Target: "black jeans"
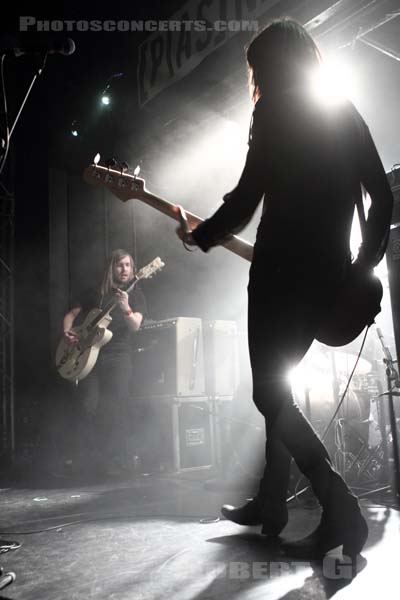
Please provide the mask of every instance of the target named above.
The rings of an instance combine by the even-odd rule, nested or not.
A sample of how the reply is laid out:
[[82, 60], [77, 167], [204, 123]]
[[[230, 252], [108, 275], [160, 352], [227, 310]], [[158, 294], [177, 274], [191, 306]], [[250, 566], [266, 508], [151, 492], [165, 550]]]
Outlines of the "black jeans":
[[339, 264], [329, 269], [310, 265], [297, 270], [282, 263], [261, 264], [252, 264], [248, 289], [249, 295], [248, 324], [250, 358], [253, 378], [253, 398], [258, 410], [265, 416], [267, 437], [266, 448], [266, 467], [261, 481], [258, 495], [266, 501], [273, 503], [285, 502], [289, 478], [291, 455], [301, 471], [310, 478], [315, 465], [321, 461], [329, 462], [329, 455], [310, 424], [293, 399], [288, 374], [303, 358], [315, 338], [322, 319], [343, 276], [343, 270]]
[[132, 370], [132, 361], [129, 353], [112, 354], [111, 352], [100, 354], [97, 362], [92, 372], [78, 384], [79, 397], [82, 404], [82, 418], [80, 435], [82, 450], [98, 460], [108, 462], [114, 459], [123, 460], [125, 455], [126, 447], [126, 441], [131, 431], [131, 425], [128, 414], [129, 393]]

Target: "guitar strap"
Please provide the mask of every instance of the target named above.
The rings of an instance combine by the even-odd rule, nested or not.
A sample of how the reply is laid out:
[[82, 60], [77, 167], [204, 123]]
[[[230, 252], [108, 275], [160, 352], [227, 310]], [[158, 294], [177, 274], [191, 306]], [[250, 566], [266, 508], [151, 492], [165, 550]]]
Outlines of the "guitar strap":
[[366, 224], [366, 220], [364, 208], [364, 201], [365, 191], [363, 187], [360, 182], [357, 194], [356, 200], [356, 204], [361, 233], [362, 241], [366, 240], [365, 239]]

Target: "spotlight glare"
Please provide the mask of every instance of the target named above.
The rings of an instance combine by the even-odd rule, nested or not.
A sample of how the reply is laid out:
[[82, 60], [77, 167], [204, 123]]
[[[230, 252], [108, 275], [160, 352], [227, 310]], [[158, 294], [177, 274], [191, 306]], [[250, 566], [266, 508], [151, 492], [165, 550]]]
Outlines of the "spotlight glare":
[[73, 120], [71, 124], [71, 127], [70, 132], [73, 137], [78, 137], [79, 133], [78, 126], [78, 122], [75, 120]]
[[312, 77], [312, 87], [314, 95], [321, 101], [327, 104], [336, 104], [345, 100], [353, 98], [355, 94], [354, 79], [354, 73], [350, 72], [349, 66], [342, 61], [331, 59], [319, 67]]
[[101, 100], [102, 104], [106, 106], [108, 106], [110, 103], [110, 97], [107, 95], [102, 95]]

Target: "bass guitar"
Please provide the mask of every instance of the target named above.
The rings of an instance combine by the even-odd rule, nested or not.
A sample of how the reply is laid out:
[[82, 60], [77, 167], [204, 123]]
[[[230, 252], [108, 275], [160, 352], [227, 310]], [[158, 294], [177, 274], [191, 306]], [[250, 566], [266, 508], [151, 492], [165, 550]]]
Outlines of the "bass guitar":
[[[62, 378], [72, 381], [77, 382], [85, 378], [92, 370], [96, 363], [101, 348], [111, 340], [113, 334], [108, 328], [112, 320], [111, 313], [117, 304], [117, 300], [111, 300], [109, 304], [102, 309], [98, 308], [94, 308], [89, 312], [81, 325], [72, 329], [78, 339], [77, 343], [69, 343], [63, 338], [59, 343], [56, 352], [56, 368]], [[165, 266], [161, 259], [158, 257], [137, 272], [126, 292], [131, 291], [136, 283], [141, 279], [147, 279], [151, 277]]]
[[[121, 200], [125, 202], [132, 199], [139, 200], [181, 223], [181, 210], [179, 205], [176, 205], [149, 192], [145, 186], [145, 181], [137, 176], [93, 164], [85, 169], [83, 177], [86, 182], [92, 185], [106, 188]], [[242, 238], [233, 235], [221, 244], [230, 251], [251, 262], [253, 254], [253, 245]], [[192, 213], [185, 211], [189, 228], [193, 230], [196, 226], [204, 220]]]
[[[371, 272], [367, 271], [363, 272], [351, 266], [343, 286], [339, 289], [336, 297], [317, 336], [318, 341], [330, 346], [342, 346], [348, 344], [357, 337], [366, 326], [372, 324], [376, 315], [380, 312], [380, 304], [383, 292], [380, 280]], [[147, 190], [143, 179], [128, 173], [93, 164], [85, 169], [83, 177], [86, 182], [92, 185], [105, 188], [124, 202], [133, 199], [141, 201], [179, 222], [183, 219], [180, 206], [172, 203], [151, 193]], [[253, 245], [238, 236], [232, 236], [220, 245], [251, 262], [253, 255]], [[195, 228], [203, 219], [185, 210], [189, 229]]]

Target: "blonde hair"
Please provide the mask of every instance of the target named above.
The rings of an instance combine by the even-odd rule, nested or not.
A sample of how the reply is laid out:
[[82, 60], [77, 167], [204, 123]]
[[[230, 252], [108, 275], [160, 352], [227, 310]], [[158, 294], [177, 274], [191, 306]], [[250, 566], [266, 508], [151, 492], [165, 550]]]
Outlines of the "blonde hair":
[[122, 249], [115, 249], [111, 254], [108, 260], [107, 267], [106, 267], [101, 285], [101, 293], [103, 297], [110, 292], [115, 285], [114, 274], [114, 267], [119, 261], [125, 257], [128, 257], [130, 261], [132, 274], [133, 279], [135, 272], [135, 267], [133, 259], [131, 255], [126, 250]]
[[253, 38], [246, 50], [246, 55], [249, 72], [249, 85], [253, 102], [257, 101], [259, 97], [268, 94], [273, 94], [275, 90], [282, 91], [304, 85], [312, 71], [321, 64], [322, 60], [321, 54], [315, 42], [303, 26], [288, 17], [284, 17], [273, 21]]

